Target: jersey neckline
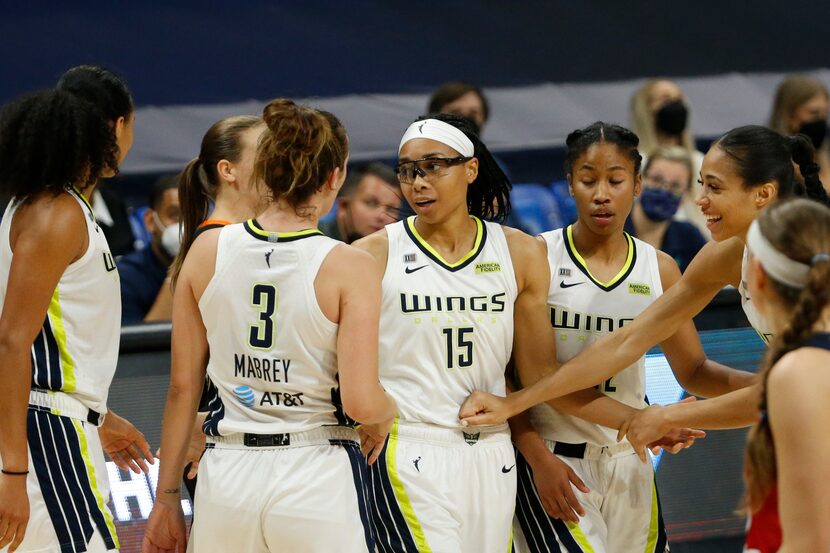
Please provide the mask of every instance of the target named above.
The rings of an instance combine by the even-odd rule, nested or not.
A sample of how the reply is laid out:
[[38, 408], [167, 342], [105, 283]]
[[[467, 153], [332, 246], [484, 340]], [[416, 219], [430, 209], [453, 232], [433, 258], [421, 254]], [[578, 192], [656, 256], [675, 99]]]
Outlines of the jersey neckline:
[[263, 241], [272, 242], [287, 242], [294, 241], [313, 236], [324, 236], [323, 232], [316, 228], [304, 229], [304, 230], [288, 232], [265, 231], [256, 219], [249, 219], [243, 223], [245, 230], [253, 237]]
[[76, 195], [78, 199], [80, 199], [89, 211], [90, 215], [94, 218], [94, 212], [92, 207], [89, 201], [75, 185], [69, 185], [68, 190]]
[[486, 225], [477, 217], [470, 215], [470, 218], [474, 220], [476, 224], [476, 237], [472, 249], [454, 263], [447, 262], [418, 232], [414, 224], [416, 216], [411, 216], [402, 221], [405, 231], [418, 248], [428, 257], [443, 268], [451, 272], [455, 272], [460, 270], [469, 265], [478, 255], [483, 250], [487, 236], [487, 232]]
[[617, 274], [610, 280], [604, 283], [595, 278], [588, 269], [587, 264], [578, 251], [573, 243], [572, 230], [573, 225], [569, 225], [563, 229], [563, 237], [566, 250], [570, 258], [585, 275], [598, 287], [604, 291], [611, 291], [621, 284], [631, 273], [636, 263], [636, 247], [632, 238], [627, 232], [623, 232], [628, 244], [628, 252], [626, 260], [623, 266]]

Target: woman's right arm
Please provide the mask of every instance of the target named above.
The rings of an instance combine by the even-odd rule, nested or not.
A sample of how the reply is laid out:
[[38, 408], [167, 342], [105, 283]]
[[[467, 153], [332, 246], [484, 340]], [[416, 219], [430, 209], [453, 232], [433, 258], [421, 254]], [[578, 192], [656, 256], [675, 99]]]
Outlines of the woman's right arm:
[[215, 264], [216, 248], [220, 229], [204, 233], [194, 244], [183, 265], [174, 295], [172, 336], [171, 341], [171, 378], [163, 420], [161, 446], [164, 456], [161, 462], [155, 504], [148, 523], [142, 547], [143, 553], [153, 553], [166, 550], [175, 550], [177, 543], [183, 551], [186, 543], [184, 519], [181, 504], [180, 484], [199, 400], [203, 386], [209, 354], [206, 332], [198, 305], [198, 301], [211, 278]]
[[706, 244], [678, 282], [629, 324], [598, 341], [571, 360], [533, 385], [523, 389], [503, 400], [478, 392], [471, 395], [462, 410], [463, 418], [471, 425], [496, 424], [534, 405], [594, 386], [608, 379], [643, 356], [650, 348], [672, 336], [683, 323], [698, 314], [711, 300], [724, 285], [736, 283], [739, 278], [743, 243], [735, 238], [726, 242]]
[[[52, 198], [41, 198], [19, 208], [14, 217], [10, 239], [13, 255], [0, 322], [0, 421], [0, 456], [5, 471], [24, 472], [29, 469], [27, 443], [27, 408], [32, 375], [31, 368], [31, 350], [35, 337], [41, 329], [53, 294], [63, 273], [70, 264], [82, 255], [88, 244], [84, 215], [75, 199], [65, 194]], [[29, 514], [26, 486], [26, 476], [1, 474], [0, 479], [0, 528], [9, 528], [0, 539], [0, 550], [9, 543], [14, 551], [24, 537]]]

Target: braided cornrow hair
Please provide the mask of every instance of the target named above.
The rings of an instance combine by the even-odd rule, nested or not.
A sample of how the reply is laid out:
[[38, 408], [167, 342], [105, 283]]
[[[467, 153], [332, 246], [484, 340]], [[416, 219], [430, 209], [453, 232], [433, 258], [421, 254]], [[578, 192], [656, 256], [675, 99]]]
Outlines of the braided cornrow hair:
[[762, 366], [762, 395], [760, 406], [762, 416], [749, 433], [745, 459], [746, 489], [745, 503], [752, 513], [759, 509], [776, 479], [776, 466], [774, 445], [767, 413], [767, 389], [770, 373], [776, 363], [788, 353], [797, 349], [815, 332], [814, 328], [824, 309], [830, 302], [830, 258], [826, 255], [830, 250], [830, 209], [817, 202], [804, 199], [796, 199], [775, 204], [763, 211], [757, 219], [761, 232], [774, 248], [791, 259], [811, 266], [808, 276], [808, 283], [801, 289], [783, 284], [769, 277], [773, 290], [784, 305], [792, 306], [788, 324], [783, 331], [775, 336], [765, 356]]

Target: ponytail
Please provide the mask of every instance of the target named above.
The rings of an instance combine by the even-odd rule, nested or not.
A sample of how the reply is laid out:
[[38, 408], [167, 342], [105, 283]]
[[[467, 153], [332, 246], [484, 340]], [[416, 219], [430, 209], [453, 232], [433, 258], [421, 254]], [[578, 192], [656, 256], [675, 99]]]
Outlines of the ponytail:
[[172, 286], [175, 287], [180, 272], [187, 254], [196, 237], [196, 232], [201, 223], [208, 218], [210, 210], [210, 202], [216, 198], [216, 187], [206, 184], [206, 180], [202, 178], [203, 173], [200, 158], [194, 158], [184, 168], [178, 178], [178, 191], [180, 207], [180, 217], [182, 233], [180, 249], [171, 267], [171, 276]]
[[819, 177], [820, 173], [820, 167], [815, 161], [815, 151], [811, 140], [805, 134], [798, 134], [793, 136], [789, 136], [785, 138], [789, 150], [793, 161], [798, 167], [804, 181], [804, 185], [803, 196], [812, 200], [828, 205], [829, 201], [826, 191]]

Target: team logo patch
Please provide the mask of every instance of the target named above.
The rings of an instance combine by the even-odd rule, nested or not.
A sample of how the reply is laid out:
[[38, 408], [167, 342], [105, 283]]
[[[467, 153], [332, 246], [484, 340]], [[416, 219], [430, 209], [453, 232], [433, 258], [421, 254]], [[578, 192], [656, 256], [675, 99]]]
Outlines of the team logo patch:
[[559, 271], [558, 275], [561, 277], [570, 277], [571, 275], [571, 269], [567, 268], [560, 268]]
[[250, 408], [253, 408], [255, 401], [255, 393], [250, 387], [242, 385], [234, 388], [233, 392], [237, 399], [244, 405]]
[[462, 431], [463, 436], [466, 443], [471, 446], [475, 445], [479, 439], [480, 436], [480, 432], [474, 433], [467, 433]]
[[651, 294], [650, 286], [645, 284], [635, 283], [629, 283], [629, 294], [636, 294], [641, 295], [650, 296]]
[[403, 262], [406, 263], [412, 263], [416, 262], [416, 255], [415, 253], [411, 253], [409, 254], [405, 254], [403, 257]]
[[477, 274], [496, 273], [501, 271], [501, 265], [497, 262], [482, 262], [476, 264], [475, 269], [475, 273]]

